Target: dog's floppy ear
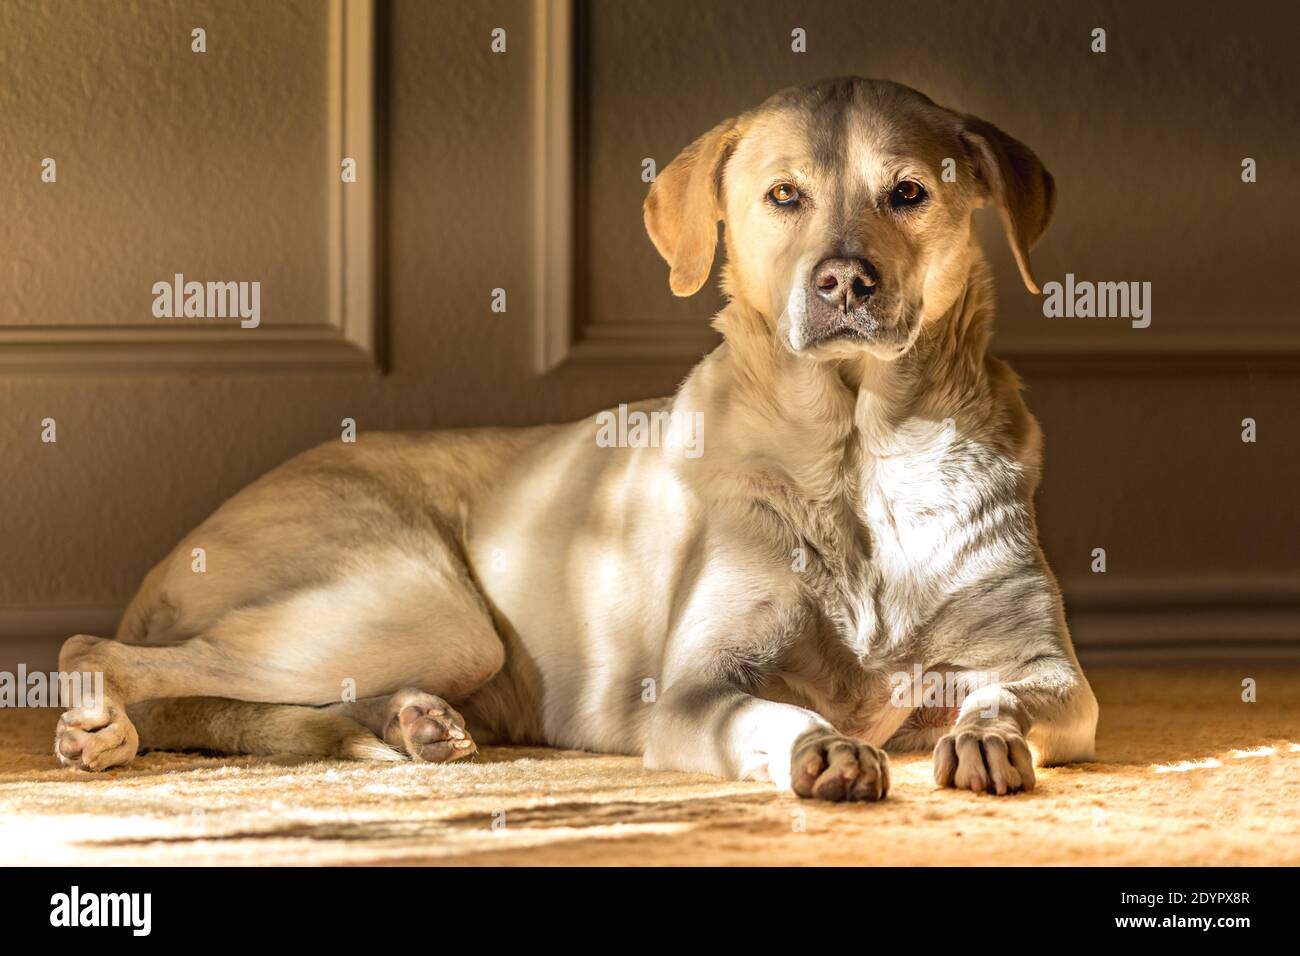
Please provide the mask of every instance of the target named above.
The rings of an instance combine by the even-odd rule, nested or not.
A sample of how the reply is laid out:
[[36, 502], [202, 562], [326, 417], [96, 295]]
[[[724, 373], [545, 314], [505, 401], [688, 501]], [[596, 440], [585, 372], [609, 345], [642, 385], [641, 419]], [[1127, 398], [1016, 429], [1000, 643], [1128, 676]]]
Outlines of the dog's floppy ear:
[[670, 288], [676, 296], [689, 296], [699, 290], [711, 272], [717, 241], [717, 221], [722, 218], [721, 197], [721, 178], [725, 160], [738, 137], [736, 121], [729, 119], [715, 127], [684, 149], [656, 178], [644, 203], [644, 221], [651, 240], [670, 267]]
[[1031, 272], [1029, 253], [1048, 226], [1055, 206], [1055, 188], [1053, 178], [1035, 154], [1028, 147], [991, 124], [972, 116], [966, 116], [962, 138], [970, 150], [989, 200], [998, 206], [1005, 231], [1026, 287], [1035, 294], [1041, 292]]

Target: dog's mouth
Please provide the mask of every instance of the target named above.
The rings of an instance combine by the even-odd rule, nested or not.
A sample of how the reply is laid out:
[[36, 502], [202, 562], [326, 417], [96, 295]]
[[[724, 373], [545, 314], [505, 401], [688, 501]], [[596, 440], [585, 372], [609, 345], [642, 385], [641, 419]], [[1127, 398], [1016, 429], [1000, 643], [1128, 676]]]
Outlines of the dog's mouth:
[[882, 358], [894, 358], [906, 351], [911, 337], [910, 325], [905, 315], [897, 311], [890, 315], [883, 315], [879, 308], [853, 310], [849, 312], [810, 310], [800, 326], [792, 329], [791, 344], [795, 351], [802, 352], [835, 346], [864, 349]]
[[910, 348], [920, 311], [920, 303], [896, 293], [874, 294], [867, 300], [845, 309], [845, 303], [832, 303], [814, 293], [805, 274], [803, 281], [796, 281], [788, 292], [783, 293], [784, 307], [777, 324], [779, 334], [793, 352], [817, 358], [843, 358], [866, 352], [886, 361], [897, 359]]
[[867, 344], [878, 343], [885, 335], [885, 326], [875, 315], [862, 318], [843, 315], [825, 323], [819, 323], [811, 330], [806, 342], [809, 347], [836, 341], [855, 341]]

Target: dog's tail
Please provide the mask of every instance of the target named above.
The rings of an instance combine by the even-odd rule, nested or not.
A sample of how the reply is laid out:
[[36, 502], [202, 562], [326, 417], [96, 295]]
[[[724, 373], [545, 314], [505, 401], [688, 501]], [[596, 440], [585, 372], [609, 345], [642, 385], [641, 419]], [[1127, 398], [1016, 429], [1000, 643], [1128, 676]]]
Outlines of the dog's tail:
[[345, 716], [315, 707], [247, 702], [213, 697], [191, 697], [152, 700], [131, 705], [126, 709], [139, 734], [142, 749], [186, 751], [201, 750], [230, 754], [284, 755], [376, 761], [402, 761], [404, 757], [361, 724]]

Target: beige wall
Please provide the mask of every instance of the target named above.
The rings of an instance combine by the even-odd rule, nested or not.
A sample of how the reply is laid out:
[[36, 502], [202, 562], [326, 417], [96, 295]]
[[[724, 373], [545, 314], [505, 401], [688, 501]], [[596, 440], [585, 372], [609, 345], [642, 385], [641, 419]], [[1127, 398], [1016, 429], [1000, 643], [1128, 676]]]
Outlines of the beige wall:
[[[339, 158], [330, 154], [329, 4], [322, 2], [155, 2], [51, 4], [11, 0], [0, 6], [0, 388], [0, 642], [39, 639], [73, 626], [103, 629], [152, 563], [229, 494], [295, 452], [335, 436], [345, 415], [367, 430], [557, 420], [672, 388], [690, 366], [690, 343], [654, 362], [627, 352], [616, 365], [572, 362], [544, 375], [536, 367], [535, 7], [526, 0], [392, 3], [381, 38], [380, 333], [387, 365], [324, 368], [291, 360], [262, 371], [251, 360], [263, 340], [247, 331], [248, 368], [148, 360], [104, 370], [110, 348], [75, 349], [76, 363], [27, 363], [15, 333], [60, 343], [58, 327], [165, 325], [150, 314], [152, 283], [178, 272], [200, 279], [261, 279], [265, 328], [322, 326], [330, 304], [329, 205]], [[1153, 281], [1154, 324], [1141, 332], [1100, 320], [1053, 326], [1019, 285], [993, 223], [981, 224], [1003, 302], [998, 343], [1026, 374], [1029, 401], [1048, 435], [1040, 517], [1044, 544], [1064, 583], [1081, 645], [1211, 642], [1274, 648], [1298, 636], [1300, 553], [1292, 495], [1300, 462], [1295, 396], [1300, 360], [1293, 236], [1300, 130], [1295, 123], [1294, 15], [1286, 4], [1263, 4], [1249, 17], [1211, 5], [1051, 4], [809, 3], [630, 0], [583, 5], [577, 39], [577, 334], [594, 322], [703, 324], [719, 300], [714, 292], [676, 301], [640, 224], [641, 158], [664, 164], [697, 133], [785, 84], [848, 71], [896, 79], [999, 124], [1035, 147], [1058, 178], [1058, 218], [1034, 257], [1039, 276]], [[1088, 30], [1107, 27], [1110, 53], [1087, 53]], [[809, 53], [789, 53], [790, 28], [808, 29]], [[1241, 157], [1259, 160], [1260, 182], [1240, 184]], [[493, 288], [507, 289], [509, 312], [493, 315], [488, 302]], [[1239, 441], [1242, 417], [1259, 420], [1259, 443]], [[40, 183], [42, 157], [58, 159], [59, 183]], [[1108, 574], [1088, 572], [1093, 547], [1107, 548]], [[191, 28], [207, 28], [208, 53], [189, 52]], [[489, 53], [492, 28], [508, 30], [508, 53]], [[39, 441], [44, 417], [58, 421], [58, 444]]]

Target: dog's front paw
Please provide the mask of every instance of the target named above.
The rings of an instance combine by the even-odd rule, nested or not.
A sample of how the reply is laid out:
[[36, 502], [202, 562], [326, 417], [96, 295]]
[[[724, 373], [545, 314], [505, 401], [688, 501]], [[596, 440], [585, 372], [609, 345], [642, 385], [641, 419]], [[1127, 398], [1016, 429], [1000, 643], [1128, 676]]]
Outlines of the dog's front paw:
[[791, 786], [799, 797], [834, 801], [875, 801], [885, 798], [889, 788], [888, 758], [883, 751], [866, 743], [832, 732], [818, 729], [804, 734], [794, 744], [791, 761]]
[[1024, 736], [1017, 730], [1004, 726], [981, 726], [974, 724], [956, 728], [938, 741], [933, 755], [934, 778], [938, 786], [1004, 795], [1022, 790], [1031, 791], [1035, 784], [1032, 756]]

